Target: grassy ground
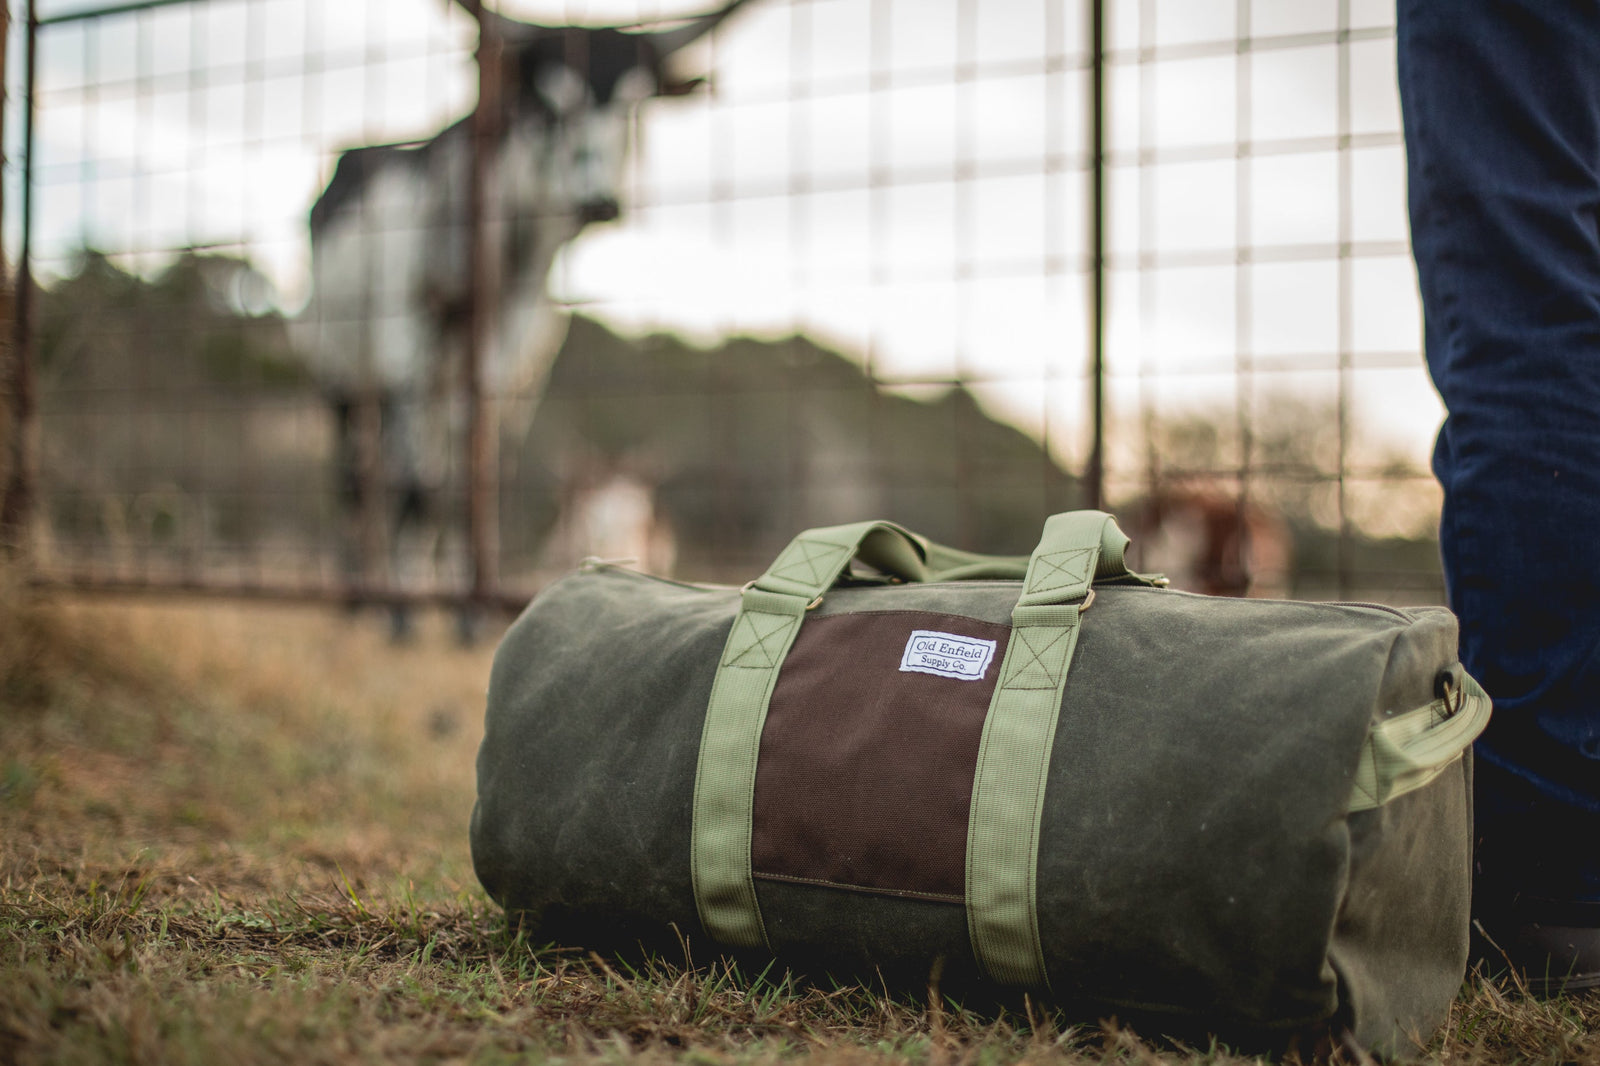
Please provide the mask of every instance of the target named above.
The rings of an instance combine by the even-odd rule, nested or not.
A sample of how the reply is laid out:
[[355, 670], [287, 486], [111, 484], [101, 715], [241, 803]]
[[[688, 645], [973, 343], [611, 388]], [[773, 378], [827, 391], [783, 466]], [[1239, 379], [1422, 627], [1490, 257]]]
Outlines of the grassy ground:
[[[213, 605], [40, 604], [0, 586], [0, 1063], [89, 1062], [767, 1062], [923, 1063], [1240, 1061], [1221, 1049], [1156, 1048], [1112, 1024], [1075, 1024], [1046, 1012], [976, 1015], [948, 1002], [867, 987], [803, 988], [784, 976], [657, 962], [641, 965], [534, 947], [512, 936], [472, 875], [465, 833], [489, 652], [454, 649], [441, 619], [403, 653], [385, 646], [380, 624], [356, 624], [325, 610]], [[1492, 984], [1466, 986], [1448, 1028], [1421, 1055], [1445, 1062], [1600, 1063], [1600, 994], [1541, 1003]]]

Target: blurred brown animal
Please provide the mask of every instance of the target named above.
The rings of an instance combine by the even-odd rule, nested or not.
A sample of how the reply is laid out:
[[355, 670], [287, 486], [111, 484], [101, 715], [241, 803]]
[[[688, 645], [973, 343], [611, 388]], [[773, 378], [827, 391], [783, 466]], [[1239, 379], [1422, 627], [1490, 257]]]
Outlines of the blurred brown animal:
[[1126, 511], [1136, 564], [1140, 570], [1165, 573], [1175, 587], [1210, 595], [1276, 597], [1287, 595], [1292, 554], [1292, 534], [1281, 516], [1267, 506], [1240, 499], [1216, 489], [1167, 488], [1146, 497]]

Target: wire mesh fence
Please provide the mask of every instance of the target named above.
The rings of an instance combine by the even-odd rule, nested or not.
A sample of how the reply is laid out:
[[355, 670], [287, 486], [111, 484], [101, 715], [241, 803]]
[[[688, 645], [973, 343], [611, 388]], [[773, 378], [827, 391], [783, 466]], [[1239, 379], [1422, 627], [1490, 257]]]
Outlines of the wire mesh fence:
[[1439, 500], [1425, 461], [1440, 410], [1421, 367], [1417, 302], [1407, 247], [1391, 7], [1352, 0], [1294, 4], [1157, 0], [754, 0], [723, 7], [656, 0], [476, 6], [429, 1], [197, 0], [124, 5], [98, 14], [42, 2], [11, 43], [34, 36], [32, 153], [22, 152], [23, 62], [12, 61], [6, 246], [29, 245], [35, 309], [25, 327], [39, 391], [33, 566], [46, 581], [346, 596], [517, 597], [587, 555], [630, 557], [685, 578], [745, 579], [802, 527], [881, 515], [968, 549], [1028, 551], [1044, 514], [1097, 501], [1119, 513], [1149, 566], [1201, 590], [1413, 602], [1441, 597], [1432, 533]]

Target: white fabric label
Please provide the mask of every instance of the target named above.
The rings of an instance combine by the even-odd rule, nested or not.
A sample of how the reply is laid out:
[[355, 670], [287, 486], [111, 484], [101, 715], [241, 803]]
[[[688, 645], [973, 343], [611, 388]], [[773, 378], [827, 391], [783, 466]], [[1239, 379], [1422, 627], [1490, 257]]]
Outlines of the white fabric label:
[[917, 630], [911, 634], [902, 656], [900, 670], [906, 672], [920, 672], [962, 680], [975, 681], [983, 678], [996, 650], [996, 641], [967, 637], [935, 631]]

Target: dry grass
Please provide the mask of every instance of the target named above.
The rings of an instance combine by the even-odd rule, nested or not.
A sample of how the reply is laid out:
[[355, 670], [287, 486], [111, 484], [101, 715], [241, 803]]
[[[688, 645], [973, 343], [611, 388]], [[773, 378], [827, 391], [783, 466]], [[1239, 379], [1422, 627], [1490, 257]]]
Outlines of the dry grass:
[[[976, 1013], [937, 999], [865, 986], [806, 987], [782, 972], [597, 958], [520, 941], [476, 886], [465, 841], [489, 652], [456, 650], [438, 619], [417, 646], [398, 652], [385, 645], [381, 627], [310, 609], [29, 602], [17, 589], [0, 587], [0, 1063], [85, 1062], [740, 1062], [1244, 1062], [1220, 1048], [1155, 1047], [1110, 1024], [1073, 1025], [1046, 1011]], [[1600, 1063], [1600, 995], [1541, 1003], [1491, 984], [1465, 988], [1450, 1027], [1422, 1055], [1442, 1062]]]

